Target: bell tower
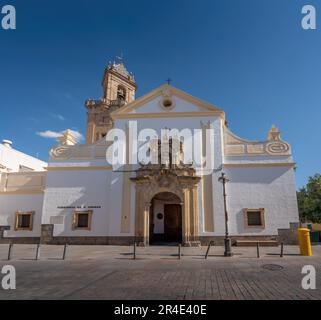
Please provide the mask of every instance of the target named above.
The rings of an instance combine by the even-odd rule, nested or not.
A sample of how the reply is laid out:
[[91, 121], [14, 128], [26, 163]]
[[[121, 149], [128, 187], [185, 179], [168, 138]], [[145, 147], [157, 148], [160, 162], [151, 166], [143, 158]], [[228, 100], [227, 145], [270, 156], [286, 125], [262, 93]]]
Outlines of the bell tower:
[[135, 95], [137, 88], [134, 77], [131, 73], [128, 72], [123, 62], [122, 58], [117, 58], [117, 62], [110, 63], [105, 70], [102, 82], [103, 92], [103, 97], [99, 100], [86, 100], [87, 116], [87, 123], [86, 144], [91, 144], [105, 137], [110, 129], [112, 129], [114, 125], [110, 113], [118, 109], [135, 100]]

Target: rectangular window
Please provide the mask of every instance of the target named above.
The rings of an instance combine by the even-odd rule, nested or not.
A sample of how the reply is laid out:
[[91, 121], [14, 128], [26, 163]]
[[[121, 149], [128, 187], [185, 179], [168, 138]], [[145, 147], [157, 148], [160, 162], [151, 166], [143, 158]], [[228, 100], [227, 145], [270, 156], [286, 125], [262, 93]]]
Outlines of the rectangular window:
[[91, 230], [92, 216], [93, 212], [91, 211], [86, 211], [82, 212], [74, 212], [73, 217], [73, 224], [72, 229], [75, 230]]
[[265, 228], [265, 211], [262, 207], [261, 209], [244, 209], [245, 223], [245, 227], [248, 228]]
[[33, 227], [33, 217], [35, 213], [36, 212], [17, 212], [16, 214], [15, 227], [15, 231], [32, 231]]

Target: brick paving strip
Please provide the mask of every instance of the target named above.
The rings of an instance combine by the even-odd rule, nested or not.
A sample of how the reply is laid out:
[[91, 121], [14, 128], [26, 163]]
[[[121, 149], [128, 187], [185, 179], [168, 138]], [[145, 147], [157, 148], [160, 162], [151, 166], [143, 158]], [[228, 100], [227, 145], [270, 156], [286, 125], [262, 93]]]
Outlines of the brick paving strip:
[[[216, 247], [207, 260], [203, 259], [207, 248], [182, 248], [183, 254], [181, 261], [177, 259], [177, 247], [159, 247], [139, 248], [137, 261], [132, 260], [132, 247], [113, 247], [101, 246], [69, 247], [66, 261], [61, 260], [62, 248], [55, 246], [42, 248], [40, 261], [35, 261], [35, 246], [15, 246], [12, 262], [5, 261], [7, 253], [7, 246], [0, 245], [0, 267], [9, 264], [16, 266], [17, 276], [17, 290], [11, 291], [0, 290], [0, 299], [6, 300], [19, 299], [47, 299], [76, 300], [80, 299], [145, 300], [164, 300], [168, 299], [185, 300], [197, 299], [212, 300], [258, 300], [262, 299], [267, 300], [275, 299], [292, 300], [321, 299], [321, 246], [313, 247], [314, 256], [309, 258], [298, 256], [298, 247], [285, 247], [285, 258], [279, 258], [279, 248], [262, 248], [261, 259], [255, 258], [255, 250], [251, 248], [233, 248], [236, 254], [233, 258], [222, 258], [223, 247]], [[301, 272], [303, 265], [314, 265], [317, 272], [317, 290], [302, 290], [301, 283], [303, 276]], [[276, 270], [269, 270], [265, 265], [276, 265], [282, 267]]]

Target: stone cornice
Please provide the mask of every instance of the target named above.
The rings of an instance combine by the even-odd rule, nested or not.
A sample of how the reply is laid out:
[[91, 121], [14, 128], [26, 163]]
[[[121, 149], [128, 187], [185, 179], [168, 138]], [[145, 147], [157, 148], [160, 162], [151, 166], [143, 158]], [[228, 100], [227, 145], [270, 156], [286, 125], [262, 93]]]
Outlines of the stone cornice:
[[57, 166], [53, 167], [48, 167], [47, 170], [50, 171], [97, 171], [101, 170], [106, 171], [111, 171], [113, 170], [112, 166]]
[[[159, 87], [147, 94], [141, 97], [130, 103], [124, 107], [112, 113], [111, 115], [113, 119], [141, 118], [156, 118], [185, 117], [206, 116], [204, 117], [213, 116], [217, 116], [221, 117], [225, 120], [225, 115], [224, 111], [209, 103], [208, 103], [189, 94], [172, 86], [166, 84]], [[154, 99], [159, 96], [163, 96], [166, 95], [176, 96], [198, 107], [200, 111], [192, 112], [174, 112], [170, 110], [168, 112], [150, 113], [144, 113], [140, 114], [136, 112], [138, 108], [146, 104]]]
[[256, 162], [252, 163], [227, 163], [223, 164], [223, 167], [228, 168], [235, 168], [254, 167], [285, 167], [294, 168], [296, 165], [296, 163], [290, 162], [271, 162], [261, 163]]

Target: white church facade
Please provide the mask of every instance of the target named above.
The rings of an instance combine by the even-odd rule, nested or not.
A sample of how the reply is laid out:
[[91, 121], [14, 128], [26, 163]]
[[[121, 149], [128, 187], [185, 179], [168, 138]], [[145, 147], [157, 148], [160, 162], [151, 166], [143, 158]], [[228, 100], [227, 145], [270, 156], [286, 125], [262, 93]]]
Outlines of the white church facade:
[[[58, 145], [53, 147], [50, 153], [48, 164], [42, 163], [46, 169], [35, 168], [27, 171], [2, 170], [0, 174], [0, 242], [63, 244], [97, 244], [126, 245], [135, 242], [145, 245], [179, 242], [187, 246], [206, 244], [210, 241], [223, 242], [226, 220], [222, 184], [219, 179], [224, 171], [229, 180], [226, 187], [229, 234], [233, 241], [245, 239], [275, 240], [296, 243], [296, 231], [299, 222], [294, 173], [295, 165], [292, 157], [290, 145], [281, 139], [279, 130], [273, 126], [265, 141], [249, 141], [238, 137], [229, 130], [223, 111], [170, 85], [166, 84], [135, 100], [136, 84], [134, 78], [126, 69], [123, 62], [108, 65], [102, 82], [104, 94], [101, 100], [87, 100], [86, 105], [88, 113], [86, 143], [76, 144], [71, 131], [65, 132]], [[117, 130], [125, 133], [126, 144], [122, 156], [125, 161], [123, 165], [116, 165], [107, 161], [115, 156], [113, 143], [108, 137]], [[194, 158], [182, 161], [189, 148], [187, 139], [178, 135], [187, 129], [197, 133], [190, 154], [207, 155], [206, 161], [212, 165], [207, 169], [202, 161], [196, 166]], [[130, 161], [132, 157], [144, 149], [147, 158], [164, 158], [166, 162]], [[156, 134], [143, 141], [140, 133], [147, 128]], [[174, 128], [177, 134], [161, 138], [163, 130], [171, 132]], [[130, 132], [139, 138], [133, 141], [129, 137]], [[176, 150], [172, 149], [175, 141], [180, 147]]]

